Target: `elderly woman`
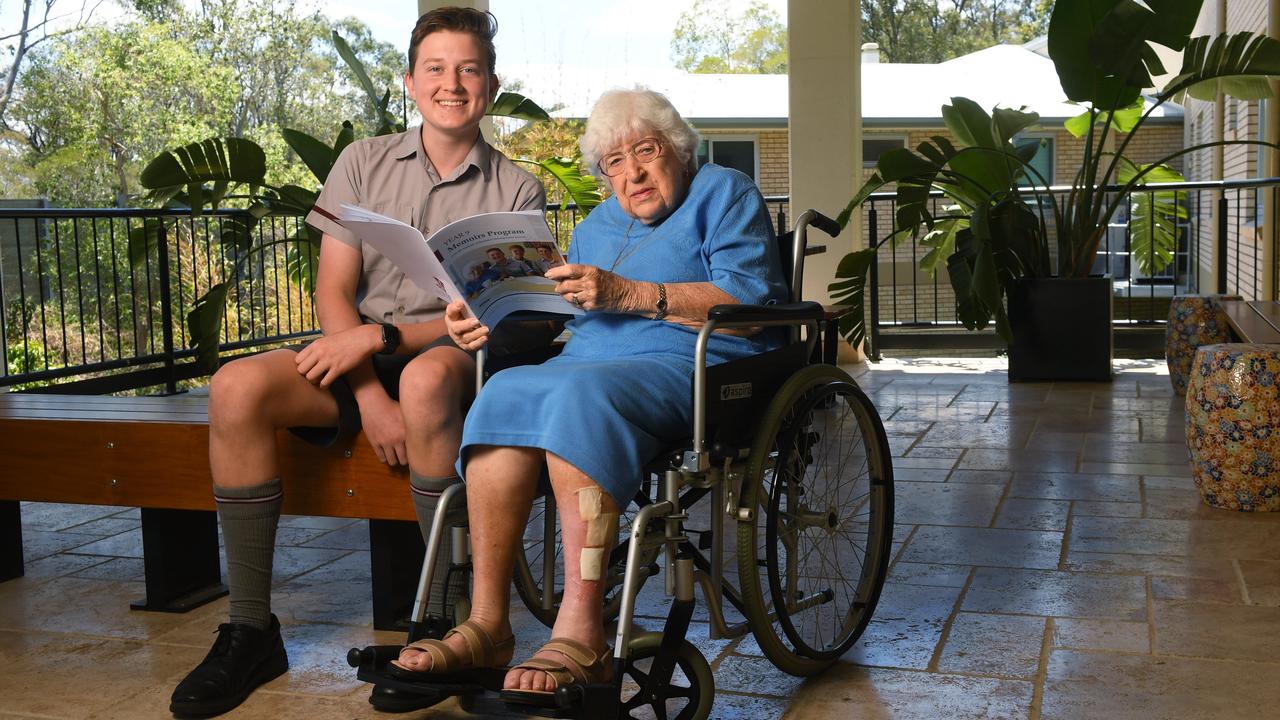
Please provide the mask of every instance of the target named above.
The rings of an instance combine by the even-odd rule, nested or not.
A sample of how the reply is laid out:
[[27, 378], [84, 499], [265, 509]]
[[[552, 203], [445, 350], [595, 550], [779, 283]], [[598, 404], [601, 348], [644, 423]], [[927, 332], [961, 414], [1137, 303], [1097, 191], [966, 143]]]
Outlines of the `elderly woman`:
[[[513, 563], [544, 467], [559, 507], [565, 563], [563, 601], [549, 641], [533, 658], [508, 671], [504, 685], [536, 701], [564, 684], [609, 681], [612, 670], [601, 617], [608, 548], [616, 539], [618, 514], [639, 489], [642, 465], [688, 433], [691, 423], [690, 381], [697, 333], [712, 306], [730, 303], [765, 304], [785, 298], [785, 285], [764, 200], [747, 175], [713, 165], [697, 166], [695, 151], [700, 138], [662, 95], [645, 89], [607, 92], [594, 107], [581, 142], [585, 161], [608, 182], [613, 194], [576, 227], [568, 264], [546, 271], [564, 298], [588, 311], [567, 325], [572, 334], [561, 355], [541, 365], [516, 367], [497, 373], [478, 396], [466, 420], [459, 465], [467, 484], [474, 577], [471, 617], [441, 641], [428, 640], [406, 647], [398, 661], [401, 674], [451, 673], [470, 668], [504, 667], [512, 659], [513, 641], [508, 615]], [[776, 347], [772, 332], [748, 336], [716, 334], [709, 344], [709, 362], [719, 363]], [[489, 331], [454, 304], [445, 312], [450, 335], [459, 346], [472, 351], [484, 344]]]

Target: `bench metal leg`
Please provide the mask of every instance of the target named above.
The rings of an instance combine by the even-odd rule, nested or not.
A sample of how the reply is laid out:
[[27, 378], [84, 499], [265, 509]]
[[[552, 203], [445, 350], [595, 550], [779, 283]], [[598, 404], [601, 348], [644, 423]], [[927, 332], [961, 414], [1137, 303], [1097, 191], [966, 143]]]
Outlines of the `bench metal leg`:
[[410, 521], [375, 520], [369, 520], [370, 556], [372, 583], [372, 601], [374, 628], [380, 630], [407, 631], [425, 553], [425, 549], [418, 523]]
[[185, 612], [227, 594], [227, 587], [221, 583], [216, 513], [211, 511], [176, 510], [141, 508], [146, 592], [147, 598], [131, 603], [131, 609], [170, 612]]
[[13, 579], [24, 575], [24, 561], [20, 502], [15, 500], [0, 501], [0, 581]]

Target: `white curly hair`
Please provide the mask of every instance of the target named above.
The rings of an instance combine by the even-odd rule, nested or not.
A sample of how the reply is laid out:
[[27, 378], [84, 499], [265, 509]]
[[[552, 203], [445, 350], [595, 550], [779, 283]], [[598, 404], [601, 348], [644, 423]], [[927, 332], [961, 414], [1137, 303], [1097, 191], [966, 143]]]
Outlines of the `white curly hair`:
[[656, 133], [669, 144], [691, 175], [697, 171], [696, 151], [701, 139], [699, 135], [680, 115], [668, 99], [661, 93], [641, 87], [630, 89], [615, 89], [605, 92], [595, 104], [588, 118], [585, 131], [579, 142], [584, 162], [595, 177], [602, 178], [598, 163], [603, 156], [617, 147], [626, 137], [638, 134]]

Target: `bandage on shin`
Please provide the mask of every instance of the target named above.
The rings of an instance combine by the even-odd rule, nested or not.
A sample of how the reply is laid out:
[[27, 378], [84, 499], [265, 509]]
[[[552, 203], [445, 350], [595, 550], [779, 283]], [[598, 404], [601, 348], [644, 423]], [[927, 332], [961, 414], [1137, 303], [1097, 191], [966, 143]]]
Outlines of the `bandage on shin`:
[[602, 577], [606, 557], [617, 537], [619, 514], [604, 512], [604, 496], [599, 487], [591, 486], [577, 490], [580, 515], [586, 526], [586, 536], [580, 559], [580, 575], [583, 580], [599, 581]]

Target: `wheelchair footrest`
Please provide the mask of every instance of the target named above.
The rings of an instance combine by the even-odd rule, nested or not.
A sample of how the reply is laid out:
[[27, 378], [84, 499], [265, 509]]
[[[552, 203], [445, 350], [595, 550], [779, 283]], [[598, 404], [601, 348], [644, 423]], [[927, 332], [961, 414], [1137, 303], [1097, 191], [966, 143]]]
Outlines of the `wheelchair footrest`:
[[613, 682], [600, 684], [578, 685], [558, 689], [554, 694], [539, 699], [539, 704], [529, 702], [526, 696], [516, 696], [507, 692], [474, 694], [458, 700], [462, 709], [482, 717], [505, 718], [570, 718], [591, 719], [616, 717], [619, 698], [619, 689]]
[[435, 696], [441, 698], [499, 691], [507, 670], [503, 668], [489, 669], [473, 669], [436, 679], [424, 680], [411, 679], [389, 672], [389, 664], [391, 660], [398, 658], [403, 646], [395, 645], [382, 645], [350, 650], [348, 654], [348, 663], [357, 669], [357, 679], [381, 687], [391, 688], [400, 693]]

